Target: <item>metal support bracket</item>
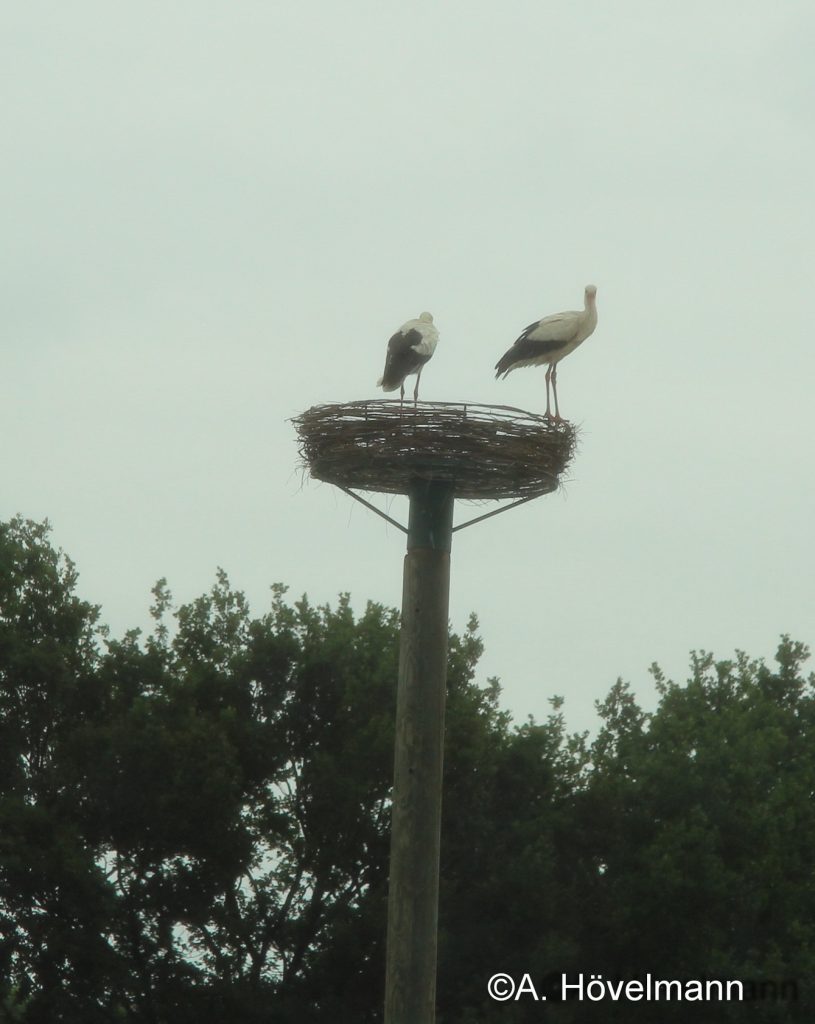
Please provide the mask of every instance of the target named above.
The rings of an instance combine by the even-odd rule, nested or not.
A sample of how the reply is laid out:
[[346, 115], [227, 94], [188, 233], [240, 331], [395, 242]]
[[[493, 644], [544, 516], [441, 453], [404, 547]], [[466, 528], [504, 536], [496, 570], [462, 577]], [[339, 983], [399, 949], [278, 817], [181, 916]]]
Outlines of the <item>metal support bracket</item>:
[[508, 511], [543, 495], [532, 495], [522, 498], [501, 507], [457, 525], [452, 528], [453, 533], [481, 522], [498, 514]]
[[[530, 495], [493, 510], [489, 512], [452, 527], [451, 533], [454, 533], [504, 512], [508, 511], [543, 495]], [[341, 490], [353, 498], [365, 507], [379, 516], [387, 522], [406, 534], [410, 533], [408, 528], [383, 512], [374, 505], [361, 497], [350, 489], [342, 485], [334, 484]]]
[[362, 498], [350, 489], [340, 484], [334, 484], [340, 489], [371, 511], [378, 515], [387, 522], [406, 534], [408, 533], [408, 528], [383, 512], [371, 503]]

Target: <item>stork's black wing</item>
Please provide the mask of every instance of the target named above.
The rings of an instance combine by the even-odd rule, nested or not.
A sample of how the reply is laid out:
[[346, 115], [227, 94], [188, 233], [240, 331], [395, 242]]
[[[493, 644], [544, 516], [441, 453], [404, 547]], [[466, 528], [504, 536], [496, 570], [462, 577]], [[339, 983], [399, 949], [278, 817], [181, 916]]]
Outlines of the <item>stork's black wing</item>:
[[417, 371], [431, 357], [419, 354], [414, 347], [422, 341], [422, 335], [418, 330], [412, 329], [404, 333], [400, 330], [389, 339], [385, 367], [383, 373], [381, 385], [384, 390], [394, 390], [402, 385], [406, 376]]

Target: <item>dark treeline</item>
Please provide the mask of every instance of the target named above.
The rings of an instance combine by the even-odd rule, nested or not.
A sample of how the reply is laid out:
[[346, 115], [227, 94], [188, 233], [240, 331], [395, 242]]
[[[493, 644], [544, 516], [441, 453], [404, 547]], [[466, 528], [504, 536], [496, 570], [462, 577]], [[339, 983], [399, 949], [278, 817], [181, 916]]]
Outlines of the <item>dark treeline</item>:
[[[50, 545], [47, 525], [16, 519], [0, 525], [0, 1020], [28, 1024], [221, 1024], [363, 1024], [381, 1020], [394, 696], [398, 653], [398, 613], [372, 603], [356, 618], [346, 596], [334, 608], [287, 601], [284, 587], [273, 587], [269, 611], [255, 618], [222, 572], [209, 593], [175, 611], [163, 580], [154, 590], [154, 631], [113, 640], [99, 623], [99, 609], [77, 598], [73, 563]], [[438, 1024], [606, 1021], [811, 1021], [811, 979], [815, 971], [815, 706], [804, 646], [783, 637], [773, 667], [740, 654], [725, 662], [696, 653], [687, 683], [675, 685], [653, 669], [660, 704], [647, 715], [621, 680], [598, 706], [602, 723], [596, 738], [567, 735], [557, 700], [547, 721], [515, 725], [499, 705], [499, 684], [474, 682], [481, 646], [474, 618], [463, 635], [451, 634], [442, 858]], [[620, 979], [732, 978], [766, 985], [744, 1004], [581, 1002], [490, 1001], [486, 981], [499, 970], [540, 984], [562, 971]]]

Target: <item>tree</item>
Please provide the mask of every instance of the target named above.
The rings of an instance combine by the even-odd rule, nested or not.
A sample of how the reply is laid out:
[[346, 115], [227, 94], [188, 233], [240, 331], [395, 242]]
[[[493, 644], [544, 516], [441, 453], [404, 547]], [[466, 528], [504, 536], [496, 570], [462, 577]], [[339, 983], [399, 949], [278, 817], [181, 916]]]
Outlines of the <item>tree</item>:
[[[113, 640], [99, 623], [98, 609], [76, 597], [76, 568], [48, 543], [48, 526], [17, 519], [0, 526], [0, 1019], [26, 1024], [87, 1022], [275, 1024], [372, 1021], [381, 1019], [398, 613], [370, 602], [357, 617], [346, 594], [334, 607], [287, 601], [285, 587], [273, 586], [269, 610], [256, 618], [221, 570], [210, 592], [175, 610], [165, 580], [154, 587], [154, 631]], [[545, 722], [516, 725], [501, 707], [498, 681], [475, 682], [481, 643], [475, 616], [461, 635], [450, 634], [439, 944], [438, 1024], [514, 1024], [542, 1019], [539, 1001], [489, 1002], [485, 982], [496, 970], [543, 981], [559, 971], [598, 973], [609, 979], [715, 977], [798, 982], [799, 1001], [694, 1006], [692, 1020], [809, 1020], [815, 951], [815, 898], [809, 852], [815, 842], [813, 678], [802, 675], [807, 649], [783, 637], [774, 668], [740, 654], [726, 662], [695, 653], [688, 682], [678, 686], [653, 667], [659, 707], [646, 714], [621, 680], [597, 706], [603, 723], [595, 740], [566, 734], [560, 699]], [[653, 1006], [605, 1001], [604, 1020], [652, 1019]], [[574, 1001], [550, 1010], [564, 1024], [595, 1018]], [[684, 1003], [661, 1004], [660, 1021], [685, 1020]]]
[[87, 781], [89, 814], [86, 823], [116, 899], [113, 941], [132, 967], [129, 988], [119, 998], [133, 1019], [149, 1021], [254, 1020], [305, 1020], [311, 998], [302, 981], [331, 932], [358, 913], [362, 897], [382, 883], [386, 849], [397, 620], [395, 614], [371, 603], [357, 622], [344, 595], [337, 609], [311, 607], [306, 600], [287, 606], [282, 586], [274, 588], [271, 611], [253, 620], [243, 597], [220, 571], [213, 591], [178, 610], [175, 636], [162, 623], [171, 599], [162, 582], [156, 590], [157, 631], [143, 646], [135, 635], [109, 645], [97, 668], [111, 701], [111, 714], [103, 726], [85, 732], [77, 746], [78, 774]]
[[[801, 670], [809, 651], [783, 636], [776, 655], [776, 670], [739, 652], [734, 660], [716, 661], [710, 653], [692, 654], [691, 677], [683, 687], [667, 680], [656, 665], [652, 670], [661, 702], [653, 715], [644, 714], [621, 682], [599, 708], [605, 724], [592, 748], [594, 767], [585, 791], [582, 812], [582, 859], [596, 864], [592, 885], [586, 889], [582, 917], [587, 926], [579, 942], [582, 959], [607, 976], [709, 977], [781, 984], [797, 980], [799, 1002], [752, 1001], [750, 1020], [809, 1020], [812, 1005], [809, 981], [815, 968], [815, 895], [810, 852], [815, 842], [815, 708], [812, 676], [805, 678]], [[744, 1006], [710, 1006], [693, 1019], [716, 1021], [744, 1019]], [[662, 1021], [686, 1019], [682, 1006], [677, 1003], [661, 1012]], [[621, 1009], [611, 1009], [607, 1020], [630, 1020]]]
[[[48, 527], [14, 520], [3, 532], [3, 556], [18, 568], [4, 577], [3, 728], [7, 734], [2, 810], [7, 839], [0, 851], [0, 912], [4, 914], [8, 1012], [24, 1020], [121, 1019], [148, 1022], [196, 1020], [336, 1020], [342, 1011], [361, 1021], [378, 1018], [381, 1002], [395, 687], [398, 653], [398, 613], [371, 603], [357, 619], [345, 594], [335, 609], [285, 601], [285, 587], [274, 586], [270, 611], [256, 619], [221, 571], [211, 592], [171, 613], [172, 598], [163, 580], [154, 588], [155, 631], [145, 639], [136, 630], [115, 641], [97, 626], [97, 610], [76, 599], [74, 566], [47, 543]], [[488, 726], [495, 713], [471, 682], [478, 644], [473, 621], [466, 639], [451, 638], [452, 721], [464, 723], [467, 700]], [[69, 889], [55, 865], [43, 862], [44, 850], [58, 849], [60, 869], [72, 869], [76, 903], [60, 934], [60, 913]], [[30, 635], [28, 598], [51, 614]], [[20, 662], [35, 663], [42, 669], [20, 689]], [[23, 801], [13, 781], [20, 775], [27, 786]], [[53, 964], [42, 951], [57, 949], [60, 958]], [[23, 885], [26, 876], [36, 879], [37, 893]], [[30, 832], [15, 821], [23, 813]]]
[[0, 1001], [10, 1017], [33, 1022], [51, 1020], [50, 1007], [56, 999], [71, 1007], [60, 1020], [106, 1020], [95, 993], [111, 990], [118, 971], [117, 957], [105, 941], [104, 930], [111, 905], [103, 874], [81, 830], [81, 799], [68, 783], [64, 770], [76, 729], [101, 717], [105, 698], [95, 674], [98, 610], [72, 594], [77, 575], [71, 560], [47, 545], [48, 525], [16, 520], [0, 525], [0, 936]]

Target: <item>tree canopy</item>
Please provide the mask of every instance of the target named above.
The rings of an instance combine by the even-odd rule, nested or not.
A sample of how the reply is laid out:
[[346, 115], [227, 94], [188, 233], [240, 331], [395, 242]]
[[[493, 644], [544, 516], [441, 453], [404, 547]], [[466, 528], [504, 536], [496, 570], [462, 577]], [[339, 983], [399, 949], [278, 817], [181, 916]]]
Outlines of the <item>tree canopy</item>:
[[[208, 594], [177, 608], [163, 579], [153, 588], [153, 631], [111, 638], [96, 607], [77, 598], [75, 565], [50, 543], [48, 526], [17, 518], [0, 525], [0, 1019], [28, 1024], [118, 1021], [151, 1024], [374, 1022], [381, 1018], [395, 687], [399, 613], [372, 602], [357, 616], [346, 594], [333, 607], [288, 600], [285, 586], [272, 586], [268, 610], [256, 618], [221, 570]], [[540, 1021], [542, 1006], [530, 1000], [490, 1001], [485, 984], [497, 970], [542, 981], [563, 971], [626, 979], [711, 977], [796, 985], [749, 1003], [751, 1021], [808, 1020], [815, 960], [815, 888], [810, 860], [815, 841], [815, 734], [813, 677], [803, 675], [807, 648], [783, 636], [773, 666], [739, 653], [727, 661], [694, 652], [688, 681], [677, 685], [652, 667], [659, 705], [647, 714], [621, 680], [598, 706], [601, 724], [596, 736], [567, 734], [558, 697], [547, 720], [516, 725], [501, 707], [498, 681], [475, 679], [482, 647], [475, 616], [461, 634], [450, 633], [441, 881], [438, 1024]], [[604, 1001], [601, 1013], [606, 1021], [652, 1020], [653, 1007]], [[744, 1020], [746, 1005], [695, 1004], [691, 1020]], [[546, 1010], [563, 1024], [595, 1018], [596, 1007], [570, 1002]], [[687, 1020], [688, 1006], [665, 1003], [659, 1021]]]

